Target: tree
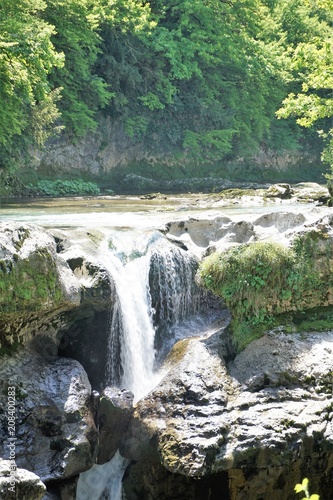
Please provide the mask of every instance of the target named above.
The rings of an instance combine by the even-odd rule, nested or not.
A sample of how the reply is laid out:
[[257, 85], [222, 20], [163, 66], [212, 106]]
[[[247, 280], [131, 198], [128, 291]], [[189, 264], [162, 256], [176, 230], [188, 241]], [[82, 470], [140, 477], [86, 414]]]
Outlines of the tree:
[[[293, 5], [288, 4], [288, 9], [292, 9], [292, 19], [295, 27], [294, 18], [301, 19], [303, 23], [299, 23], [301, 27], [292, 40], [289, 41], [290, 65], [288, 78], [294, 88], [283, 102], [283, 106], [277, 112], [278, 118], [285, 118], [291, 116], [295, 117], [298, 124], [305, 128], [316, 127], [320, 135], [327, 143], [322, 155], [322, 160], [330, 165], [333, 170], [333, 130], [331, 117], [333, 116], [333, 64], [332, 60], [333, 48], [332, 24], [333, 18], [333, 0], [301, 1], [293, 0]], [[331, 181], [333, 176], [329, 174]]]
[[57, 51], [63, 53], [66, 59], [63, 66], [55, 69], [50, 76], [50, 80], [52, 87], [62, 87], [62, 96], [59, 105], [63, 122], [66, 127], [68, 134], [77, 137], [83, 136], [87, 131], [97, 127], [96, 113], [107, 104], [112, 95], [109, 91], [104, 80], [93, 71], [94, 65], [100, 52], [100, 38], [97, 32], [99, 24], [98, 16], [95, 11], [100, 2], [87, 0], [46, 0], [47, 6], [43, 13], [44, 20], [55, 27], [52, 36], [52, 41]]
[[34, 142], [39, 145], [43, 142], [50, 132], [52, 125], [59, 116], [56, 103], [59, 97], [59, 91], [53, 88], [48, 79], [50, 73], [54, 67], [61, 67], [63, 63], [63, 56], [56, 51], [51, 41], [54, 31], [54, 27], [41, 19], [41, 14], [47, 5], [41, 0], [2, 0], [0, 7], [0, 150], [1, 163], [4, 167], [11, 156], [28, 142]]
[[[97, 61], [97, 71], [109, 85], [114, 95], [108, 109], [114, 116], [121, 116], [125, 122], [125, 128], [132, 137], [147, 141], [147, 147], [156, 151], [165, 150], [167, 144], [171, 148], [185, 149], [187, 156], [205, 161], [221, 159], [231, 152], [253, 152], [269, 131], [271, 122], [281, 97], [281, 89], [284, 85], [281, 78], [276, 40], [267, 40], [268, 25], [271, 18], [269, 9], [258, 0], [227, 1], [209, 0], [198, 1], [174, 0], [168, 2], [152, 0], [150, 4], [151, 13], [145, 4], [144, 12], [138, 8], [128, 24], [120, 23], [120, 17], [106, 17], [100, 31], [103, 41], [102, 52]], [[133, 26], [140, 27], [134, 31]]]

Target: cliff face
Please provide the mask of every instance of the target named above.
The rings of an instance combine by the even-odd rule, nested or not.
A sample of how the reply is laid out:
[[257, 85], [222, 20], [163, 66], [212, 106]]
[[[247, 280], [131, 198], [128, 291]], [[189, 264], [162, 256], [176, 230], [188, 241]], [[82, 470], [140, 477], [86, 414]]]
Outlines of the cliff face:
[[[126, 133], [122, 122], [101, 116], [98, 128], [82, 139], [73, 144], [66, 136], [47, 142], [45, 150], [37, 150], [32, 152], [34, 167], [42, 172], [53, 172], [70, 174], [74, 176], [86, 173], [98, 177], [109, 173], [116, 167], [125, 168], [131, 166], [131, 172], [153, 179], [141, 179], [143, 189], [147, 188], [152, 190], [161, 189], [165, 185], [160, 180], [167, 179], [171, 182], [179, 177], [179, 169], [182, 173], [181, 177], [188, 177], [191, 190], [196, 188], [191, 178], [201, 173], [198, 177], [224, 177], [237, 180], [250, 179], [256, 182], [262, 182], [286, 178], [288, 171], [293, 172], [290, 180], [294, 182], [298, 179], [315, 181], [321, 178], [323, 169], [318, 153], [306, 151], [275, 151], [262, 149], [251, 156], [243, 157], [239, 156], [229, 160], [220, 161], [213, 168], [210, 161], [196, 163], [193, 157], [187, 158], [185, 151], [178, 148], [174, 150], [167, 144], [163, 150], [163, 144], [159, 141], [158, 149], [155, 144], [156, 140], [152, 134], [150, 144], [144, 143], [139, 139], [130, 138]], [[137, 180], [133, 182], [128, 178], [127, 187], [138, 188]], [[138, 167], [139, 162], [143, 162], [148, 166], [143, 173]], [[163, 179], [160, 178], [159, 165], [162, 165]], [[202, 189], [201, 183], [196, 189]], [[202, 169], [197, 167], [202, 164]]]

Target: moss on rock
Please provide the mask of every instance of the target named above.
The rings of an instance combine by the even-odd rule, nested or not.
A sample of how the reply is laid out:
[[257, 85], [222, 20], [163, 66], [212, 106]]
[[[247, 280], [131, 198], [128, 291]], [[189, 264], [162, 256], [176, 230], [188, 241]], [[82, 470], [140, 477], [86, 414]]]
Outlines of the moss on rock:
[[251, 341], [261, 336], [262, 332], [268, 328], [276, 326], [286, 313], [300, 313], [312, 309], [333, 304], [333, 279], [331, 271], [333, 263], [332, 241], [327, 234], [316, 230], [312, 230], [295, 238], [292, 248], [273, 242], [258, 242], [240, 245], [221, 253], [214, 253], [202, 261], [199, 271], [200, 282], [211, 291], [224, 299], [233, 316], [232, 325], [234, 342], [238, 350], [242, 349]]

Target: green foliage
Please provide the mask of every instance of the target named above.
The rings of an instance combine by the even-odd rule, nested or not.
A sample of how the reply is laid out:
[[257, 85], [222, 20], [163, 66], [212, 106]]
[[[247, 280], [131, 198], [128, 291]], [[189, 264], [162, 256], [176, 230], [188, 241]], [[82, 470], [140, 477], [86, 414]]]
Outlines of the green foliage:
[[54, 27], [43, 21], [41, 17], [46, 5], [43, 1], [37, 0], [28, 1], [6, 0], [1, 2], [0, 9], [0, 158], [0, 166], [4, 166], [7, 159], [16, 151], [30, 142], [40, 144], [50, 133], [52, 123], [60, 116], [55, 104], [59, 97], [59, 93], [53, 89], [49, 82], [49, 75], [54, 67], [60, 67], [63, 63], [63, 56], [56, 51], [51, 41], [54, 31]]
[[[308, 0], [294, 0], [290, 1], [280, 0], [279, 4], [281, 28], [286, 35], [287, 46], [289, 53], [289, 64], [287, 80], [290, 84], [290, 92], [283, 102], [283, 106], [276, 112], [279, 118], [295, 117], [298, 124], [305, 128], [315, 127], [319, 134], [327, 144], [322, 155], [322, 160], [333, 167], [333, 157], [332, 153], [333, 141], [332, 135], [333, 97], [332, 93], [333, 83], [333, 69], [332, 58], [333, 46], [332, 23], [333, 19], [332, 2], [328, 0], [315, 2]], [[333, 177], [332, 173], [329, 180]]]
[[[328, 244], [324, 252], [321, 248], [321, 242], [325, 243], [325, 236], [313, 231], [296, 239], [292, 248], [288, 248], [274, 242], [260, 242], [234, 247], [222, 253], [214, 253], [202, 261], [199, 272], [203, 285], [225, 300], [227, 306], [230, 310], [233, 318], [232, 322], [235, 346], [240, 350], [269, 327], [275, 326], [276, 317], [288, 311], [302, 311], [324, 302], [329, 286], [333, 284], [330, 279], [329, 264], [332, 250]], [[326, 273], [319, 272], [316, 261], [319, 254], [322, 261], [326, 257]]]
[[318, 494], [311, 494], [311, 497], [310, 495], [308, 486], [309, 484], [309, 480], [306, 478], [304, 478], [301, 484], [299, 483], [295, 485], [295, 489], [294, 487], [296, 493], [303, 493], [306, 495], [305, 496], [302, 500], [310, 499], [311, 500], [320, 500], [320, 498]]
[[43, 196], [49, 196], [53, 197], [62, 196], [74, 196], [93, 195], [97, 195], [101, 192], [98, 187], [94, 182], [90, 182], [81, 180], [58, 180], [54, 181], [48, 180], [42, 180], [37, 182], [37, 186], [28, 186], [32, 189], [35, 190]]
[[[300, 125], [310, 127], [316, 122], [324, 140], [330, 141], [331, 96], [328, 89], [332, 88], [330, 53], [332, 49], [330, 1], [277, 0], [273, 2], [258, 0], [242, 0], [238, 2], [211, 0], [194, 1], [182, 0], [142, 2], [138, 0], [22, 0], [3, 0], [0, 8], [0, 167], [13, 168], [15, 155], [19, 161], [21, 151], [26, 156], [31, 146], [40, 147], [53, 134], [64, 130], [72, 142], [96, 128], [102, 114], [121, 125], [132, 140], [141, 142], [149, 155], [171, 155], [178, 164], [195, 161], [206, 165], [241, 156], [252, 155], [261, 147], [280, 149], [297, 148], [304, 139], [292, 116], [297, 116]], [[277, 121], [275, 114], [283, 100], [285, 105], [278, 117], [290, 117], [283, 125]], [[332, 155], [332, 148], [327, 147], [323, 156], [326, 162]]]
[[[65, 63], [63, 67], [55, 70], [50, 76], [51, 83], [55, 87], [62, 87], [62, 98], [59, 105], [62, 115], [62, 120], [66, 126], [69, 133], [73, 133], [77, 137], [84, 135], [88, 130], [93, 129], [98, 125], [95, 119], [97, 111], [105, 106], [112, 95], [108, 90], [105, 81], [93, 72], [93, 68], [99, 53], [100, 38], [96, 30], [98, 26], [98, 20], [97, 15], [91, 15], [91, 3], [87, 0], [69, 0], [65, 2], [61, 0], [47, 0], [47, 6], [43, 14], [46, 21], [55, 27], [55, 32], [52, 37], [52, 41], [57, 51], [65, 55]], [[97, 5], [101, 2], [93, 2]]]

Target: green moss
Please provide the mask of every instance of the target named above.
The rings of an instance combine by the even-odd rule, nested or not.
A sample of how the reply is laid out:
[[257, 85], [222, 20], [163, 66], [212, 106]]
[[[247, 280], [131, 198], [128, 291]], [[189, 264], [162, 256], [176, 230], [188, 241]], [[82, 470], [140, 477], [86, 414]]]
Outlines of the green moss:
[[[199, 270], [201, 281], [208, 289], [224, 299], [232, 314], [233, 339], [237, 350], [241, 350], [251, 341], [261, 336], [264, 331], [275, 326], [282, 320], [285, 313], [291, 312], [295, 315], [302, 312], [327, 303], [327, 297], [330, 290], [333, 286], [333, 278], [331, 272], [332, 246], [325, 233], [313, 231], [297, 238], [292, 248], [288, 248], [279, 244], [271, 242], [260, 242], [234, 247], [223, 253], [215, 253], [204, 259]], [[326, 319], [314, 322], [321, 329], [327, 326], [332, 327]]]
[[0, 265], [0, 303], [1, 313], [5, 314], [22, 311], [37, 311], [47, 304], [51, 303], [56, 306], [62, 299], [62, 292], [58, 285], [57, 272], [55, 264], [52, 257], [46, 249], [38, 250], [38, 251], [27, 260], [23, 260], [15, 262], [3, 260]]

